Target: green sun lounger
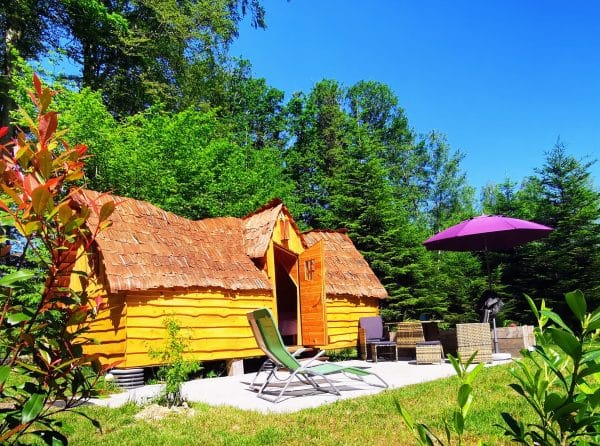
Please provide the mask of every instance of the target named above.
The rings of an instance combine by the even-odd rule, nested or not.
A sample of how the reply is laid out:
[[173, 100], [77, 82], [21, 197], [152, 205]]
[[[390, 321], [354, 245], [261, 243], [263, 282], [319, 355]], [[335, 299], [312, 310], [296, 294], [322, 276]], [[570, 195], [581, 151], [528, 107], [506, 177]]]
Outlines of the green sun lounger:
[[[340, 391], [327, 376], [340, 373], [350, 378], [362, 381], [370, 385], [387, 388], [387, 383], [377, 375], [363, 368], [342, 366], [333, 363], [318, 361], [315, 365], [315, 361], [326, 351], [321, 352], [306, 362], [300, 363], [296, 357], [289, 352], [284, 344], [271, 312], [266, 308], [261, 308], [246, 314], [258, 345], [268, 358], [258, 372], [250, 385], [251, 390], [258, 391], [258, 397], [273, 402], [277, 402], [281, 399], [291, 383], [295, 380], [311, 386], [318, 391], [340, 395]], [[268, 373], [266, 378], [260, 387], [256, 384], [257, 378], [263, 371]], [[380, 383], [369, 383], [364, 377], [375, 377]], [[269, 388], [274, 386], [275, 390]]]

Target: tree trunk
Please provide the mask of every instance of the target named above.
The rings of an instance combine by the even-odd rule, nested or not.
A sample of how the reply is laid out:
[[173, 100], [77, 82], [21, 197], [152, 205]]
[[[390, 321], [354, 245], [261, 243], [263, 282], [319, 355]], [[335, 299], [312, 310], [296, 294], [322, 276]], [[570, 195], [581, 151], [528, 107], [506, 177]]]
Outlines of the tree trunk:
[[[7, 27], [2, 40], [4, 57], [2, 61], [0, 87], [0, 127], [10, 126], [10, 117], [9, 113], [15, 106], [14, 102], [11, 98], [9, 94], [12, 85], [11, 80], [13, 62], [11, 57], [12, 41], [17, 34], [15, 30], [9, 27]], [[7, 139], [11, 137], [12, 133], [10, 130], [5, 137]], [[0, 143], [4, 143], [6, 141], [0, 141]]]

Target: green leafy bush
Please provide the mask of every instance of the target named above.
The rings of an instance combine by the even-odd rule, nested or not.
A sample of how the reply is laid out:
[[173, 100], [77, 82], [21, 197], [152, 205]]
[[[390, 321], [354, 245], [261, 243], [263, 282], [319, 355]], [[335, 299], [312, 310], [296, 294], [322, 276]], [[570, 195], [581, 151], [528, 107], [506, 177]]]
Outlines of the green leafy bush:
[[516, 362], [516, 368], [511, 372], [518, 382], [510, 385], [528, 404], [535, 412], [537, 420], [533, 423], [524, 424], [508, 413], [501, 413], [506, 425], [505, 434], [515, 442], [522, 444], [533, 444], [542, 446], [567, 445], [600, 445], [600, 346], [598, 338], [600, 334], [600, 307], [588, 314], [586, 299], [581, 291], [566, 293], [565, 300], [579, 326], [570, 328], [558, 314], [547, 308], [543, 300], [539, 310], [532, 300], [527, 297], [530, 306], [538, 321], [536, 332], [537, 345], [533, 351], [522, 351], [524, 359]]

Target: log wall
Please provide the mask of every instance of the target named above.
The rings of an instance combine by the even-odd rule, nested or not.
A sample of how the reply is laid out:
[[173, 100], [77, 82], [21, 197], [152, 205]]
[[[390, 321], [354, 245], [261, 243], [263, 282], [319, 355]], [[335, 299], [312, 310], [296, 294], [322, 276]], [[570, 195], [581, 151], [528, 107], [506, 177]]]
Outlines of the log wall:
[[328, 296], [326, 300], [326, 311], [328, 340], [328, 344], [321, 347], [330, 350], [356, 347], [358, 342], [358, 322], [361, 317], [375, 316], [379, 314], [378, 308], [379, 304], [379, 299], [375, 298], [360, 298], [353, 296]]

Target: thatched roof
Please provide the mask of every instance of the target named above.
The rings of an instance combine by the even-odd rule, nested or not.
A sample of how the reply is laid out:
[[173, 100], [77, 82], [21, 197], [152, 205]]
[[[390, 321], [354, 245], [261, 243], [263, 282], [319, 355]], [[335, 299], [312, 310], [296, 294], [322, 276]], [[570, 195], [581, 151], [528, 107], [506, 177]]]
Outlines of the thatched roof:
[[288, 216], [292, 227], [302, 240], [301, 234], [291, 215], [280, 199], [275, 199], [270, 202], [256, 211], [244, 217], [244, 232], [245, 246], [247, 255], [253, 258], [260, 258], [264, 256], [268, 248], [278, 216], [282, 212]]
[[303, 234], [303, 238], [309, 247], [321, 240], [324, 240], [324, 259], [326, 275], [325, 282], [326, 295], [345, 295], [384, 298], [388, 297], [387, 292], [373, 272], [364, 258], [356, 248], [348, 236], [342, 231], [310, 231]]
[[160, 209], [146, 202], [83, 190], [78, 198], [85, 202], [113, 200], [117, 205], [111, 217], [112, 226], [99, 234], [96, 241], [102, 257], [106, 279], [111, 292], [157, 289], [200, 288], [218, 288], [228, 290], [271, 290], [271, 285], [265, 273], [258, 269], [245, 253], [242, 220], [230, 217], [191, 221]]
[[313, 231], [301, 234], [289, 212], [280, 200], [274, 200], [260, 209], [242, 219], [230, 217], [215, 218], [193, 221], [162, 210], [146, 202], [82, 189], [75, 198], [82, 203], [96, 202], [100, 205], [110, 199], [117, 204], [111, 217], [112, 225], [98, 235], [96, 241], [102, 264], [106, 284], [111, 292], [176, 289], [213, 288], [228, 290], [271, 290], [272, 286], [266, 274], [251, 259], [264, 257], [278, 217], [281, 212], [288, 216], [294, 230], [300, 235], [304, 245], [308, 247], [320, 240], [325, 240], [326, 293], [334, 295], [367, 296], [385, 298], [387, 294], [363, 257], [356, 249], [346, 234], [332, 231]]

